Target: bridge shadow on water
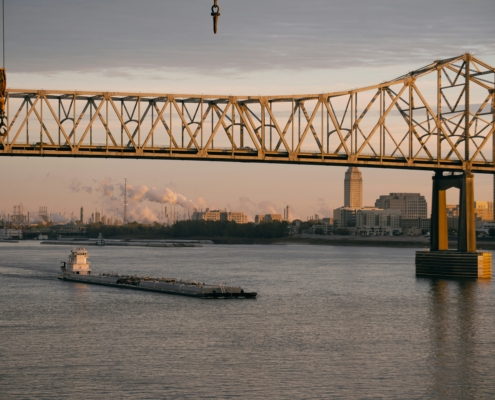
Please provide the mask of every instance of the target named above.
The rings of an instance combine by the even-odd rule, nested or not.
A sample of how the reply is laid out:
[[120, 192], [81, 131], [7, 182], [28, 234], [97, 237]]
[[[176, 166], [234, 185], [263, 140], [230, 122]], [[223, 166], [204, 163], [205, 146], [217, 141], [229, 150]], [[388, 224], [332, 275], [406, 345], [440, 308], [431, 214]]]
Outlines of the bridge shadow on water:
[[486, 383], [491, 381], [491, 377], [485, 376], [487, 356], [485, 344], [481, 340], [482, 335], [480, 330], [486, 329], [480, 318], [490, 310], [482, 310], [486, 305], [480, 298], [490, 282], [476, 279], [471, 280], [450, 278], [418, 278], [416, 282], [428, 285], [428, 306], [425, 339], [427, 349], [426, 369], [425, 373], [427, 377], [425, 384], [433, 397], [440, 398], [484, 398], [486, 394]]

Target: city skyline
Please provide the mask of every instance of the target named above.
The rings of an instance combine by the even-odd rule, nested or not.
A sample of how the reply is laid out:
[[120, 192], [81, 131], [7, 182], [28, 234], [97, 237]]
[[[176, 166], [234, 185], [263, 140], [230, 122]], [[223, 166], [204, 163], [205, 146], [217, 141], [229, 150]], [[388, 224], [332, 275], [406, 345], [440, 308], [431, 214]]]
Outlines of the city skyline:
[[[495, 56], [489, 39], [493, 32], [491, 7], [485, 2], [437, 2], [433, 7], [429, 2], [397, 5], [390, 0], [356, 5], [312, 0], [304, 3], [280, 1], [241, 3], [224, 0], [219, 34], [212, 36], [208, 5], [203, 2], [169, 2], [147, 1], [139, 6], [128, 0], [119, 2], [118, 7], [110, 0], [93, 2], [92, 6], [55, 0], [48, 5], [30, 0], [5, 2], [7, 87], [150, 92], [250, 94], [297, 93], [336, 91], [378, 83], [418, 68], [436, 59], [450, 57], [468, 51], [494, 65]], [[16, 173], [1, 175], [0, 209], [8, 209], [21, 202], [34, 211], [41, 205], [69, 213], [83, 206], [87, 209], [101, 208], [102, 202], [97, 195], [73, 192], [69, 187], [75, 178], [85, 186], [111, 178], [114, 183], [123, 182], [125, 175], [134, 185], [169, 189], [195, 201], [201, 197], [212, 208], [246, 209], [252, 214], [274, 210], [279, 213], [288, 204], [294, 216], [305, 217], [312, 214], [329, 215], [331, 210], [342, 205], [343, 191], [341, 180], [346, 168], [293, 165], [272, 165], [177, 161], [52, 159], [0, 157], [0, 169]], [[372, 205], [379, 195], [392, 192], [418, 192], [431, 199], [431, 172], [361, 168], [366, 185], [362, 205]], [[475, 178], [476, 199], [493, 199], [492, 176], [477, 174]], [[175, 35], [184, 19], [191, 22], [186, 35]], [[390, 17], [402, 28], [390, 35]], [[417, 19], [421, 4], [428, 5], [429, 13]], [[136, 28], [131, 32], [114, 34], [130, 24]], [[456, 202], [457, 195], [453, 189], [448, 194], [450, 203]], [[253, 31], [250, 19], [257, 19], [257, 30]], [[253, 4], [265, 10], [260, 15]], [[471, 29], [476, 20], [476, 33]], [[241, 31], [244, 39], [238, 43]]]
[[[269, 200], [256, 203], [245, 197], [241, 197], [236, 205], [228, 204], [210, 203], [201, 196], [195, 199], [187, 198], [177, 191], [169, 188], [143, 185], [136, 185], [129, 181], [127, 187], [128, 221], [169, 223], [173, 220], [172, 213], [178, 216], [173, 218], [180, 220], [190, 218], [194, 212], [210, 210], [227, 210], [231, 212], [242, 212], [246, 214], [249, 222], [254, 222], [257, 214], [284, 214], [287, 206], [291, 207], [290, 220], [300, 219], [304, 221], [310, 219], [315, 215], [324, 218], [332, 217], [334, 208], [346, 207], [346, 191], [352, 191], [349, 179], [353, 175], [358, 184], [354, 189], [358, 191], [356, 198], [360, 197], [367, 192], [363, 188], [363, 179], [360, 169], [349, 167], [344, 173], [344, 182], [339, 178], [340, 184], [334, 187], [333, 193], [342, 192], [341, 199], [337, 193], [332, 196], [332, 206], [323, 201], [309, 213], [302, 215], [293, 210], [290, 202], [285, 203], [281, 206]], [[81, 207], [83, 208], [85, 217], [83, 222], [87, 223], [93, 214], [97, 213], [108, 218], [124, 221], [124, 212], [126, 178], [121, 182], [117, 182], [110, 178], [105, 178], [99, 181], [95, 179], [86, 183], [74, 177], [69, 186], [69, 191], [81, 200], [85, 200], [73, 209], [52, 207], [41, 204], [34, 205], [35, 201], [26, 202], [21, 200], [11, 205], [0, 204], [0, 215], [13, 215], [13, 210], [21, 204], [24, 208], [24, 214], [30, 213], [32, 221], [44, 220], [37, 216], [39, 209], [43, 208], [47, 214], [51, 216], [54, 223], [64, 223], [78, 221]], [[389, 186], [389, 189], [379, 194], [372, 200], [368, 202], [363, 202], [361, 206], [350, 208], [375, 207], [383, 198], [387, 198], [393, 195], [417, 195], [413, 192], [394, 190], [397, 186]], [[449, 194], [449, 204], [454, 205], [458, 203], [456, 190], [451, 190]], [[429, 218], [431, 200], [427, 194], [419, 193], [421, 197], [425, 196], [427, 205], [426, 218]], [[476, 203], [492, 202], [491, 198], [477, 198]], [[88, 199], [94, 199], [90, 205], [83, 205], [88, 203]], [[176, 185], [172, 182], [169, 186], [175, 189]]]
[[137, 398], [407, 398], [493, 399], [495, 282], [492, 271], [495, 254], [495, 0], [302, 0], [2, 0], [2, 63], [0, 75], [0, 282], [2, 352], [1, 398]]

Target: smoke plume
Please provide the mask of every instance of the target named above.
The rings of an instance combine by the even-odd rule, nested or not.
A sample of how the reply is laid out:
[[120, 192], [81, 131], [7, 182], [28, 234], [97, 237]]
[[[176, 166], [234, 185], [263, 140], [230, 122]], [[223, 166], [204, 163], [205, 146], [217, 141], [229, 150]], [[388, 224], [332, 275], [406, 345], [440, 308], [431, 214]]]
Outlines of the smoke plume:
[[318, 198], [316, 208], [317, 212], [321, 218], [329, 217], [333, 217], [333, 211], [331, 207], [327, 204], [323, 198]]
[[78, 192], [83, 191], [89, 194], [91, 194], [93, 189], [92, 188], [91, 186], [84, 186], [77, 178], [73, 178], [70, 185], [70, 189], [75, 192]]
[[[139, 202], [148, 201], [153, 203], [164, 204], [178, 205], [191, 212], [198, 206], [184, 196], [167, 188], [159, 189], [161, 188], [149, 187], [144, 185], [136, 186], [127, 183], [127, 197], [129, 201]], [[121, 183], [119, 186], [121, 193], [122, 198], [125, 192], [125, 186]], [[205, 203], [203, 198], [200, 197], [198, 200], [201, 204]]]

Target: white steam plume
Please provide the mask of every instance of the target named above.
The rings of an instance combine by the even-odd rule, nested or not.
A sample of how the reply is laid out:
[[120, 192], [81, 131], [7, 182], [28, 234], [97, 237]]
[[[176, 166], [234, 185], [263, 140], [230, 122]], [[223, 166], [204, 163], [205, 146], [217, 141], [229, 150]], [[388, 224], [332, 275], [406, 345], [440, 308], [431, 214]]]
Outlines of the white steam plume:
[[[144, 185], [136, 186], [127, 183], [127, 199], [138, 202], [147, 201], [162, 204], [178, 205], [186, 209], [191, 212], [198, 206], [191, 201], [186, 197], [167, 188], [161, 189], [153, 187], [150, 188]], [[125, 189], [123, 184], [120, 184], [119, 187], [121, 192], [121, 196], [124, 196]], [[199, 198], [197, 203], [204, 203], [204, 198]]]

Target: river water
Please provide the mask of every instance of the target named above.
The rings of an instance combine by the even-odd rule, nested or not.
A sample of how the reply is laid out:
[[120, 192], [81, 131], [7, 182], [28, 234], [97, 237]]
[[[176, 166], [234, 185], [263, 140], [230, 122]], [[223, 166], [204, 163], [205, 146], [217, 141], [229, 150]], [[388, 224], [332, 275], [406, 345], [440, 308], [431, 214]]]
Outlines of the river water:
[[397, 249], [295, 245], [206, 246], [201, 248], [141, 248], [89, 247], [93, 271], [187, 278], [211, 283], [230, 282], [259, 293], [257, 300], [205, 300], [57, 281], [60, 261], [67, 258], [71, 247], [41, 245], [33, 241], [15, 244], [0, 243], [0, 398], [112, 399], [123, 398], [348, 398], [390, 398], [487, 399], [495, 397], [495, 285], [490, 281], [464, 281], [416, 278], [414, 274], [414, 249]]

